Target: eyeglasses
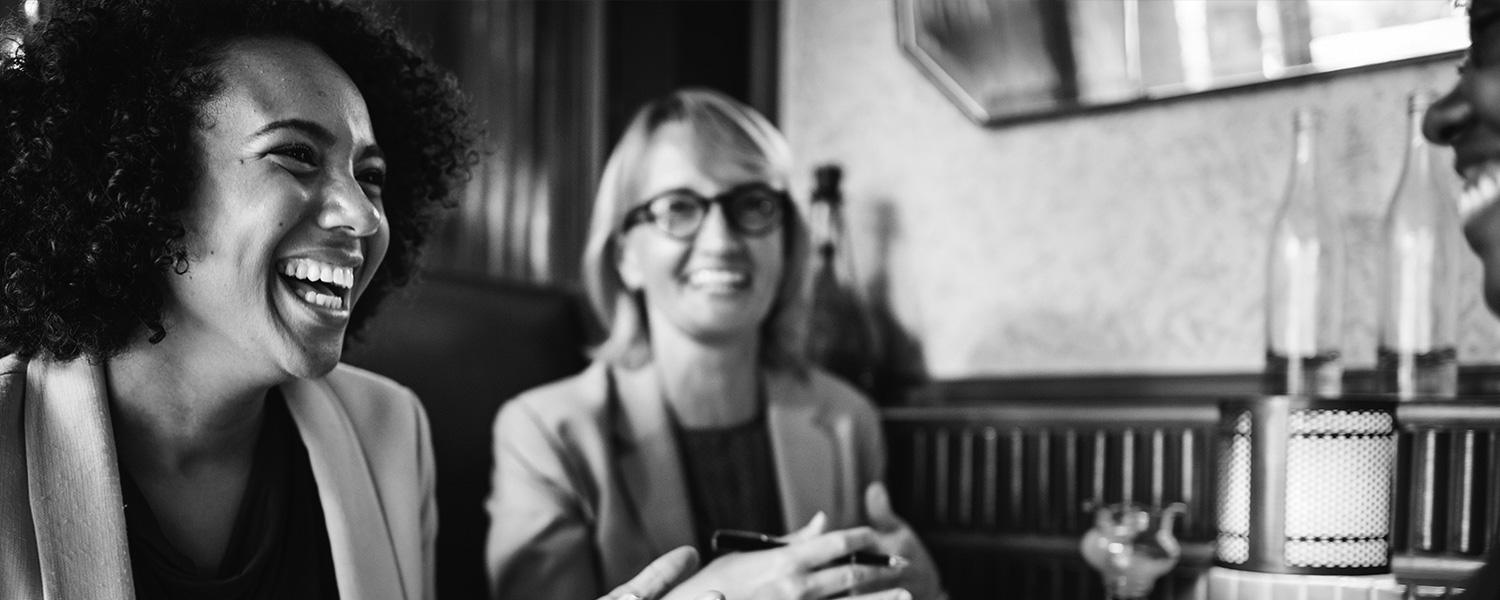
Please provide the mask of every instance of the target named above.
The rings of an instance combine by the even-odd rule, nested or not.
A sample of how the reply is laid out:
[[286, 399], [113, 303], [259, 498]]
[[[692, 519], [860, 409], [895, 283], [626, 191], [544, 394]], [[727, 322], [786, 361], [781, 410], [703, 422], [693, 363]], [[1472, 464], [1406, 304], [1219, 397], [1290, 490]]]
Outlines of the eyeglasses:
[[762, 183], [752, 183], [735, 187], [710, 199], [686, 189], [674, 189], [655, 196], [627, 212], [621, 229], [622, 233], [643, 222], [652, 222], [662, 231], [673, 238], [686, 239], [695, 236], [706, 218], [712, 204], [719, 204], [732, 229], [741, 234], [752, 236], [763, 236], [779, 228], [790, 201], [787, 193]]

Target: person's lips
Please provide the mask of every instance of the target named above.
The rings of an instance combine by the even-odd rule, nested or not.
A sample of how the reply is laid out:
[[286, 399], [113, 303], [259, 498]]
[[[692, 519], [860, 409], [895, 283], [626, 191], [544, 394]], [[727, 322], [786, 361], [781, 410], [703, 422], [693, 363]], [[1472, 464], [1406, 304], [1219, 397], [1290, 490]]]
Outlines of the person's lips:
[[299, 300], [311, 306], [337, 313], [347, 313], [352, 305], [353, 298], [352, 290], [354, 285], [358, 263], [339, 264], [306, 257], [284, 259], [278, 265], [278, 276]]
[[1492, 160], [1464, 167], [1460, 171], [1464, 181], [1463, 189], [1459, 196], [1458, 207], [1460, 221], [1465, 222], [1473, 215], [1500, 200], [1500, 160]]
[[705, 267], [690, 269], [685, 275], [685, 280], [688, 285], [697, 288], [720, 292], [733, 292], [750, 288], [752, 280], [750, 273], [745, 269], [726, 267]]

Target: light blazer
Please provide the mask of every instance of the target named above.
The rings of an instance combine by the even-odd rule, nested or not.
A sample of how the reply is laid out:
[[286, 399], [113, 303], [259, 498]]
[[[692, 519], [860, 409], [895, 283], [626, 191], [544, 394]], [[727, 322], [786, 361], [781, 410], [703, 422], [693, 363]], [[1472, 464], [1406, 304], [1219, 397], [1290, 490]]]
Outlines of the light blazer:
[[[128, 599], [134, 596], [104, 367], [85, 359], [63, 362], [0, 357], [0, 597], [8, 599]], [[433, 550], [436, 528], [433, 458], [426, 415], [411, 391], [377, 375], [341, 364], [323, 378], [290, 382], [280, 388], [309, 456], [327, 526], [338, 587], [342, 598], [418, 600], [434, 597]]]
[[[492, 598], [594, 599], [629, 579], [659, 554], [696, 541], [689, 497], [675, 436], [653, 368], [624, 369], [597, 362], [581, 374], [525, 393], [504, 405], [492, 430], [495, 460], [491, 494], [486, 504], [490, 519], [486, 556]], [[867, 485], [883, 478], [886, 457], [877, 416], [871, 404], [849, 386], [814, 368], [805, 379], [781, 371], [764, 370], [766, 415], [786, 531], [801, 527], [819, 511], [826, 512], [831, 529], [864, 524], [863, 493]], [[612, 409], [608, 403], [606, 368], [613, 370], [621, 405]]]

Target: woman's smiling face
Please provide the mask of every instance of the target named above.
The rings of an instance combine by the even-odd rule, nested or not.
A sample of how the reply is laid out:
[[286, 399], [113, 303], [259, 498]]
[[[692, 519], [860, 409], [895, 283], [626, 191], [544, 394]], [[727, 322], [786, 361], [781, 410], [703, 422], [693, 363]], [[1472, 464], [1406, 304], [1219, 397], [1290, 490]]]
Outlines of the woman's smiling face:
[[351, 309], [380, 264], [390, 240], [380, 193], [386, 167], [376, 142], [365, 102], [348, 75], [321, 50], [306, 42], [282, 38], [248, 38], [226, 44], [217, 69], [223, 79], [221, 94], [204, 106], [202, 124], [195, 133], [201, 172], [183, 221], [187, 230], [188, 270], [168, 277], [169, 295], [166, 310], [168, 335], [208, 340], [207, 346], [238, 368], [282, 378], [322, 375], [338, 362]]
[[[749, 339], [757, 336], [776, 299], [783, 275], [785, 256], [784, 234], [780, 227], [758, 234], [746, 234], [732, 227], [722, 205], [714, 204], [695, 233], [684, 239], [674, 238], [650, 223], [638, 223], [623, 234], [618, 272], [628, 287], [643, 291], [652, 329], [669, 325], [696, 339], [707, 342]], [[774, 188], [782, 185], [761, 168], [724, 156], [683, 123], [669, 123], [652, 134], [636, 174], [637, 203], [677, 189], [708, 198], [745, 184], [764, 183]]]

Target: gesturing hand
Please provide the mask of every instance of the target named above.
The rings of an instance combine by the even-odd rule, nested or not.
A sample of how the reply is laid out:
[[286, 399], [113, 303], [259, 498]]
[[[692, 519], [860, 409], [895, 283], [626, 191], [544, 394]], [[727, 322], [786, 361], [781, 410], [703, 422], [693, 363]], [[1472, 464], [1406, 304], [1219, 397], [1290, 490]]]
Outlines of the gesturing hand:
[[904, 520], [897, 516], [891, 506], [888, 493], [883, 483], [875, 482], [868, 487], [865, 494], [866, 513], [876, 533], [875, 547], [882, 553], [903, 556], [909, 563], [898, 575], [896, 584], [910, 590], [914, 598], [921, 600], [937, 600], [947, 597], [942, 588], [934, 562], [914, 533]]
[[[683, 546], [668, 552], [655, 560], [629, 581], [617, 587], [599, 600], [654, 600], [663, 596], [695, 571], [699, 563], [698, 551], [689, 546]], [[695, 600], [725, 600], [724, 596], [716, 591], [707, 591], [698, 596], [694, 596]]]
[[[717, 558], [680, 586], [680, 590], [710, 589], [721, 590], [730, 600], [786, 600], [823, 599], [853, 590], [881, 590], [876, 593], [855, 597], [862, 600], [909, 600], [911, 595], [893, 585], [902, 567], [860, 565], [836, 560], [857, 550], [873, 548], [878, 537], [875, 531], [867, 526], [825, 533], [826, 518], [820, 513], [803, 529], [782, 538], [788, 545], [774, 549], [730, 554]], [[674, 592], [668, 596], [668, 600], [688, 597]]]

